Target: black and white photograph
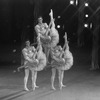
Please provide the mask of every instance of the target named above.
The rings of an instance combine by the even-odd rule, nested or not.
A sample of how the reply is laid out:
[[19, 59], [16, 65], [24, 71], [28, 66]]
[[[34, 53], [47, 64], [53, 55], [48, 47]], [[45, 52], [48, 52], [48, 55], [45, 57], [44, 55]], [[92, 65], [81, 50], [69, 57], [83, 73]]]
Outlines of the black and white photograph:
[[100, 0], [0, 0], [0, 100], [100, 100]]

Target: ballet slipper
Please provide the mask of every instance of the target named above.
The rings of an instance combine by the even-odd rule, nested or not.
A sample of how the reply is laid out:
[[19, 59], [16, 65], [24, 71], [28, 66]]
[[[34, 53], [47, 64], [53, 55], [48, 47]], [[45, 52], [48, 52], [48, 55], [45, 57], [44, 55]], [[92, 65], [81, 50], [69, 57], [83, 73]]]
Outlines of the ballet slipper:
[[56, 88], [54, 86], [50, 87], [54, 90], [56, 90]]
[[24, 89], [25, 91], [29, 91], [29, 90], [26, 86]]
[[60, 85], [60, 89], [61, 91], [63, 87], [66, 87], [66, 85], [62, 85], [64, 84]]
[[62, 85], [62, 87], [66, 87], [66, 85]]
[[35, 85], [35, 88], [39, 88], [39, 86]]

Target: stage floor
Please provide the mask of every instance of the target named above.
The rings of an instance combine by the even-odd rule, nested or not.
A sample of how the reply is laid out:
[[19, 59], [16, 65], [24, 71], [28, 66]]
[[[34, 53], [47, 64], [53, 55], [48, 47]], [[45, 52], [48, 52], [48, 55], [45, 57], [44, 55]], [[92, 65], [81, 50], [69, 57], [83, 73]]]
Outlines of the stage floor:
[[0, 100], [100, 100], [100, 70], [92, 71], [89, 70], [90, 66], [90, 53], [83, 51], [80, 52], [76, 50], [76, 51], [73, 52], [74, 60], [74, 64], [72, 68], [70, 70], [66, 71], [65, 70], [64, 83], [67, 86], [61, 90], [59, 89], [58, 84], [58, 78], [56, 74], [56, 78], [55, 83], [56, 90], [52, 90], [50, 84], [51, 69], [49, 68], [38, 73], [37, 81], [37, 85], [40, 87], [35, 90], [36, 91], [32, 91], [31, 84], [31, 73], [30, 76], [28, 84], [28, 88], [31, 90], [28, 92], [24, 91], [23, 88], [23, 84], [24, 70], [21, 70], [21, 72], [14, 72], [14, 71], [16, 67], [15, 65], [13, 66], [11, 65], [2, 67], [2, 70], [0, 67]]
[[[28, 92], [24, 91], [23, 88], [23, 83], [24, 71], [14, 73], [13, 70], [11, 70], [5, 69], [7, 70], [1, 69], [0, 72], [0, 100], [100, 100], [100, 71], [91, 71], [84, 69], [86, 68], [79, 69], [81, 68], [73, 68], [65, 72], [64, 83], [67, 86], [61, 90], [59, 89], [58, 84], [58, 78], [56, 75], [55, 85], [56, 89], [55, 91], [51, 89], [50, 85], [50, 81], [51, 71], [50, 69], [45, 70], [38, 73], [37, 84], [38, 86], [39, 84], [39, 88], [34, 91], [32, 91], [31, 86], [31, 78], [30, 79], [29, 77], [28, 88], [31, 90]], [[31, 74], [30, 73], [30, 78], [31, 76]], [[72, 66], [75, 67], [77, 66]], [[78, 65], [77, 67], [79, 67]]]

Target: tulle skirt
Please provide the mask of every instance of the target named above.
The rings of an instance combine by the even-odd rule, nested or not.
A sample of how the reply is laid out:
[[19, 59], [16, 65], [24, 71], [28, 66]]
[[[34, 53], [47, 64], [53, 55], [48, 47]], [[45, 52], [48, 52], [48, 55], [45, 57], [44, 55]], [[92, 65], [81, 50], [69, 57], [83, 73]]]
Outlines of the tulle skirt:
[[58, 62], [54, 60], [51, 66], [57, 68], [55, 69], [65, 70], [69, 70], [73, 65], [73, 57], [71, 53], [70, 52], [70, 56], [66, 56], [65, 61], [66, 62], [60, 61]]
[[51, 28], [50, 35], [51, 36], [44, 36], [44, 38], [42, 37], [41, 36], [40, 40], [42, 43], [44, 45], [48, 47], [55, 47], [59, 42], [59, 34], [58, 32], [55, 28]]
[[30, 69], [36, 69], [38, 65], [38, 62], [34, 61], [34, 62], [25, 61], [24, 63], [24, 67]]
[[27, 68], [31, 70], [40, 71], [42, 71], [46, 65], [46, 57], [42, 57], [44, 58], [38, 60], [38, 62], [33, 62], [25, 61], [25, 65], [24, 63], [25, 68]]
[[34, 69], [37, 71], [42, 71], [46, 66], [47, 61], [46, 56], [43, 52], [38, 52], [38, 58], [37, 58], [39, 62], [37, 67]]
[[39, 62], [38, 66], [36, 66], [38, 67], [34, 69], [37, 71], [42, 71], [46, 66], [46, 60], [44, 59], [40, 59]]
[[51, 41], [51, 37], [50, 36], [47, 36], [43, 38], [42, 36], [40, 39], [40, 40], [42, 43], [42, 44], [46, 45], [50, 43]]

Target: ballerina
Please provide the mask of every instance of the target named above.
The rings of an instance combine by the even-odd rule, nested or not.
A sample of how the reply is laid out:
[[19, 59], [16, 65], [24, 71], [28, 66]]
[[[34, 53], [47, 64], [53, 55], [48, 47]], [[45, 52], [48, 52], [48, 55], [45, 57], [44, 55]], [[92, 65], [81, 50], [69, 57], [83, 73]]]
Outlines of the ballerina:
[[[59, 78], [58, 76], [59, 80], [59, 86], [61, 90], [63, 86], [64, 87], [66, 86], [64, 85], [63, 85], [64, 71], [67, 70], [68, 70], [72, 67], [73, 63], [73, 58], [72, 54], [69, 50], [69, 48], [67, 39], [67, 35], [66, 32], [64, 37], [65, 39], [65, 44], [61, 52], [60, 50], [56, 55], [57, 57], [56, 56], [57, 59], [54, 59], [54, 57], [52, 57], [53, 60], [52, 65], [52, 70], [51, 83], [51, 88], [55, 90], [54, 83], [56, 73], [56, 69], [58, 72]], [[60, 55], [60, 54], [63, 55], [62, 58], [65, 59], [62, 63], [62, 60], [58, 59]]]

